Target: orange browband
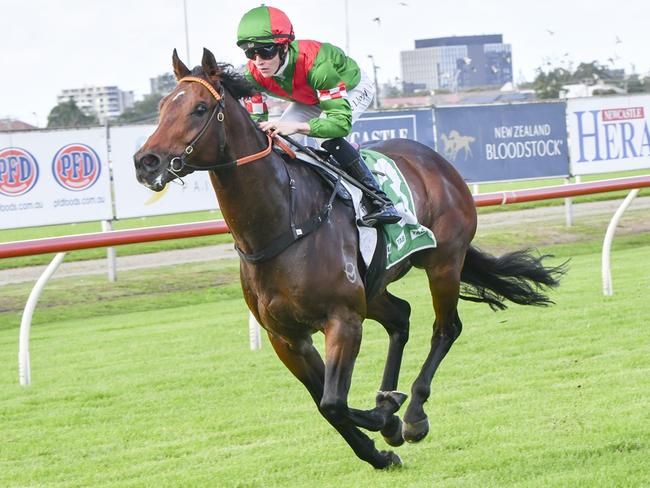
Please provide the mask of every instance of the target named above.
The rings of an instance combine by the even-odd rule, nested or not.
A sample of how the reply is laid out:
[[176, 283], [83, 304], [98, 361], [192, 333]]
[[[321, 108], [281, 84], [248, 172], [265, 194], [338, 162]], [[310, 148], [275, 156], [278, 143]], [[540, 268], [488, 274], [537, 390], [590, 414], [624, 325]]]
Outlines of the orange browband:
[[195, 82], [199, 83], [209, 90], [214, 97], [217, 101], [221, 101], [222, 97], [210, 83], [203, 79], [198, 77], [188, 76], [179, 80], [178, 83], [185, 82], [185, 81], [190, 82]]

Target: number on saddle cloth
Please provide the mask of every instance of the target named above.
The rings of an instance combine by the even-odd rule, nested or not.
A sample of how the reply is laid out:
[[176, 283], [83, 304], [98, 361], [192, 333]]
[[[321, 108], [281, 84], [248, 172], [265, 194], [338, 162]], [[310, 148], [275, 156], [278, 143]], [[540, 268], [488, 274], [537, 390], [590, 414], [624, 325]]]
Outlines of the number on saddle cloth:
[[386, 268], [390, 268], [414, 252], [426, 248], [432, 248], [437, 246], [436, 240], [431, 230], [419, 224], [415, 211], [415, 207], [411, 191], [404, 177], [394, 161], [388, 157], [376, 151], [361, 149], [360, 153], [367, 166], [375, 175], [382, 189], [394, 204], [396, 209], [403, 218], [400, 222], [382, 226], [387, 242], [387, 257]]

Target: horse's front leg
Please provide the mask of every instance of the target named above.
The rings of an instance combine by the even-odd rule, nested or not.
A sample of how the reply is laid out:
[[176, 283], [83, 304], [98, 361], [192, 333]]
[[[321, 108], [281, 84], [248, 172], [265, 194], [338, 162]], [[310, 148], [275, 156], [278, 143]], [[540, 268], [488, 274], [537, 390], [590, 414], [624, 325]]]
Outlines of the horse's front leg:
[[388, 293], [388, 291], [376, 297], [368, 305], [368, 317], [378, 321], [386, 330], [389, 336], [389, 346], [380, 389], [376, 397], [376, 407], [370, 410], [349, 409], [350, 417], [357, 426], [374, 431], [380, 431], [389, 445], [398, 447], [404, 443], [402, 432], [402, 422], [396, 413], [407, 398], [405, 393], [397, 391], [398, 381], [404, 347], [408, 339], [409, 328], [410, 306], [407, 302]]
[[318, 352], [312, 343], [311, 336], [290, 343], [269, 333], [269, 339], [278, 356], [291, 372], [303, 383], [318, 406], [321, 413], [336, 429], [351, 447], [359, 458], [369, 463], [376, 468], [385, 468], [398, 463], [399, 459], [393, 452], [380, 451], [376, 449], [372, 440], [357, 428], [351, 419], [345, 415], [341, 416], [329, 409], [325, 410], [321, 407], [324, 395], [324, 381], [326, 374], [326, 368]]
[[[321, 411], [335, 427], [351, 422], [355, 425], [373, 430], [380, 430], [385, 424], [385, 418], [379, 418], [362, 411], [348, 408], [347, 401], [354, 366], [360, 347], [362, 333], [361, 318], [353, 312], [345, 309], [337, 314], [333, 314], [324, 326], [326, 358], [324, 390], [320, 405]], [[384, 461], [389, 465], [394, 464], [401, 465], [401, 459], [391, 451], [381, 452]]]

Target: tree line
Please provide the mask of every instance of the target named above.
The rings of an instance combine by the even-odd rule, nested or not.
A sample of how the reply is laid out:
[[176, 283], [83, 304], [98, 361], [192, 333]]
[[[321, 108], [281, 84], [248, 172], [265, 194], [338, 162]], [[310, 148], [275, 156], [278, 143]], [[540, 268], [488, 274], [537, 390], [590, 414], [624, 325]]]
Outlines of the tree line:
[[605, 87], [595, 94], [602, 95], [614, 94], [612, 90], [607, 90], [607, 86], [620, 88], [631, 94], [636, 93], [650, 93], [650, 74], [643, 77], [636, 73], [626, 77], [619, 72], [597, 62], [593, 61], [589, 63], [580, 63], [574, 71], [563, 67], [556, 67], [545, 70], [538, 68], [535, 80], [531, 83], [521, 85], [522, 88], [531, 88], [535, 90], [538, 99], [554, 99], [559, 98], [564, 86], [572, 84], [595, 84], [601, 81]]
[[[555, 99], [559, 97], [564, 85], [577, 83], [586, 83], [591, 84], [601, 81], [611, 86], [616, 86], [623, 89], [629, 93], [650, 93], [650, 76], [642, 77], [636, 73], [626, 77], [594, 61], [589, 63], [581, 63], [573, 70], [562, 67], [547, 69], [538, 68], [535, 81], [520, 85], [520, 88], [534, 89], [538, 99]], [[52, 109], [48, 116], [48, 128], [79, 127], [97, 125], [99, 121], [96, 115], [84, 113], [76, 104], [73, 99], [60, 103]], [[162, 92], [154, 92], [144, 96], [144, 98], [125, 110], [121, 115], [113, 121], [118, 124], [127, 123], [153, 122], [157, 121], [159, 102], [166, 93]], [[160, 75], [169, 84], [174, 82], [172, 73]], [[605, 89], [602, 95], [611, 94]]]
[[[81, 127], [99, 125], [99, 118], [94, 114], [86, 114], [79, 108], [73, 99], [59, 103], [49, 112], [47, 127], [52, 128]], [[152, 93], [147, 95], [140, 101], [135, 102], [134, 105], [126, 109], [120, 116], [113, 120], [117, 124], [125, 123], [156, 122], [158, 115], [158, 105], [163, 96], [161, 93]]]

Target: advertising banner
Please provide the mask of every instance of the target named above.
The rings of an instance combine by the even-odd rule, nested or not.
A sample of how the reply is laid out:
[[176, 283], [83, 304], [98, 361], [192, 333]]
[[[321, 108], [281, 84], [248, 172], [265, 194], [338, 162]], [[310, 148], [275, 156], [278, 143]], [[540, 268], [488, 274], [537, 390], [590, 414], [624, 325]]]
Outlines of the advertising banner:
[[436, 107], [435, 112], [437, 151], [450, 161], [468, 182], [485, 182], [565, 176], [569, 174], [568, 154], [566, 136], [565, 103], [546, 103], [506, 104], [472, 106]]
[[83, 129], [0, 133], [0, 229], [102, 220], [111, 220], [112, 209], [107, 151], [106, 128]]
[[142, 185], [136, 180], [133, 156], [155, 129], [155, 125], [143, 125], [139, 126], [111, 127], [111, 161], [113, 170], [115, 207], [116, 218], [124, 218], [161, 215], [214, 209], [218, 208], [217, 200], [209, 179], [208, 172], [195, 172], [183, 178], [184, 185], [177, 180], [170, 183], [160, 192], [153, 192]]
[[650, 95], [638, 95], [640, 96], [610, 97], [597, 97], [574, 99], [568, 100], [567, 113], [567, 125], [569, 133], [571, 168], [572, 174], [579, 175], [650, 168]]
[[433, 113], [431, 109], [412, 110], [366, 112], [353, 125], [352, 132], [348, 138], [351, 142], [361, 144], [372, 141], [386, 140], [397, 138], [413, 139], [434, 149]]
[[[353, 143], [361, 145], [378, 141], [383, 141], [398, 138], [405, 138], [415, 140], [434, 149], [435, 142], [433, 128], [433, 109], [424, 109], [377, 111], [367, 111], [353, 124], [351, 133], [346, 139]], [[314, 147], [320, 147], [319, 141], [311, 137], [296, 134], [291, 136], [303, 144]]]

